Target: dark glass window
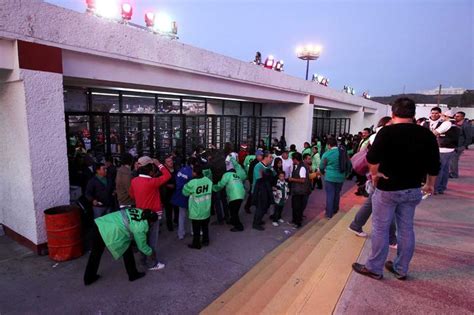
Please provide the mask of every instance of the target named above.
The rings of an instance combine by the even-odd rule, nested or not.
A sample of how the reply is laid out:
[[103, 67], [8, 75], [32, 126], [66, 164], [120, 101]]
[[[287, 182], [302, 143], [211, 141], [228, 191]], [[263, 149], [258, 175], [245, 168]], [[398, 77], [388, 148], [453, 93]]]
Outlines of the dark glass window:
[[64, 89], [64, 96], [65, 112], [82, 112], [87, 111], [87, 90], [80, 88], [69, 88], [69, 87]]
[[214, 115], [222, 115], [222, 109], [223, 101], [214, 99], [208, 99], [207, 104], [207, 114]]
[[165, 114], [180, 114], [180, 100], [179, 98], [167, 97], [159, 97], [158, 102], [158, 113]]
[[195, 99], [183, 99], [183, 114], [205, 114], [205, 100]]
[[132, 95], [124, 94], [122, 100], [123, 100], [122, 111], [124, 113], [150, 114], [155, 113], [155, 96], [151, 94], [149, 95]]
[[225, 101], [224, 104], [224, 115], [240, 115], [240, 102], [234, 101]]
[[243, 102], [242, 105], [242, 116], [253, 116], [253, 113], [254, 103]]
[[92, 92], [92, 112], [100, 112], [119, 113], [119, 94], [111, 91], [106, 93], [98, 92]]

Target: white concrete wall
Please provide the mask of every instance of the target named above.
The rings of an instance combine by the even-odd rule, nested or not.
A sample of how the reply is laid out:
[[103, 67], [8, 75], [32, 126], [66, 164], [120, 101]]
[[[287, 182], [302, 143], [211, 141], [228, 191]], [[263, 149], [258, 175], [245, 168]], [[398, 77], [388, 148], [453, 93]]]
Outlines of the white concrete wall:
[[268, 103], [263, 105], [262, 112], [263, 116], [286, 117], [286, 125], [285, 136], [288, 148], [291, 144], [295, 144], [298, 150], [303, 150], [303, 142], [310, 142], [311, 138], [313, 118], [313, 105], [308, 103], [296, 105], [292, 104], [282, 104], [278, 103], [276, 104]]
[[27, 70], [20, 70], [24, 81], [30, 157], [32, 183], [33, 187], [34, 205], [37, 232], [36, 245], [47, 241], [46, 236], [43, 211], [51, 207], [69, 204], [69, 185], [67, 151], [63, 93], [63, 79], [61, 74]]
[[0, 190], [0, 221], [13, 230], [36, 244], [47, 242], [46, 236], [43, 211], [48, 208], [60, 205], [69, 204], [69, 186], [64, 117], [63, 85], [62, 75], [37, 71], [19, 70], [20, 80], [0, 83], [0, 113], [1, 155], [4, 165], [0, 170], [0, 176], [2, 183]]
[[4, 82], [0, 83], [0, 133], [1, 135], [0, 140], [2, 167], [0, 167], [0, 178], [2, 182], [0, 186], [0, 222], [32, 241], [37, 243], [37, 239], [36, 217], [34, 204], [30, 158], [29, 137], [27, 123], [27, 116], [25, 102], [25, 96], [24, 85], [22, 81]]

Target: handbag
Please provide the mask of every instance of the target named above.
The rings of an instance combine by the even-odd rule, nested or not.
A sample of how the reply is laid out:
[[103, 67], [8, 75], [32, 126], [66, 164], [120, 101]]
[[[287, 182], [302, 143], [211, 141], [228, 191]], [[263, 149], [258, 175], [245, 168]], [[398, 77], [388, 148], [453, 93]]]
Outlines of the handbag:
[[366, 157], [368, 149], [366, 148], [363, 149], [352, 156], [351, 161], [353, 169], [358, 175], [366, 175], [366, 174], [369, 170], [368, 163]]

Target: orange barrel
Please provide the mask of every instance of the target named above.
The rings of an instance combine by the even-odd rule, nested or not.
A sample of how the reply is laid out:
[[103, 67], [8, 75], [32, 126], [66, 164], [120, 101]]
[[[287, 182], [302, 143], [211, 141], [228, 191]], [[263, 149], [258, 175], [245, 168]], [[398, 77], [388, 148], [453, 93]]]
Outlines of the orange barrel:
[[52, 260], [59, 261], [64, 261], [76, 258], [83, 255], [83, 247], [81, 233], [81, 224], [80, 209], [75, 206], [58, 206], [44, 211], [48, 243], [49, 256]]

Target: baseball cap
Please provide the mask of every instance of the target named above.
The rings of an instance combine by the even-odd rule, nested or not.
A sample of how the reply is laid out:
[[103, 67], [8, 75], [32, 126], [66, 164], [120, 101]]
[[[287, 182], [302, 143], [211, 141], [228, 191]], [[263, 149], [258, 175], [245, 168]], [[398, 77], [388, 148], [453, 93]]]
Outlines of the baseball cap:
[[245, 144], [241, 144], [240, 146], [242, 149], [246, 149], [249, 147]]
[[450, 117], [450, 118], [454, 116], [453, 112], [450, 110], [448, 110], [444, 112], [443, 115]]
[[259, 155], [263, 155], [264, 154], [262, 150], [257, 150], [255, 155], [258, 156]]
[[143, 156], [138, 159], [138, 163], [142, 166], [147, 166], [145, 165], [151, 164], [153, 163], [153, 159], [152, 159], [148, 156]]

